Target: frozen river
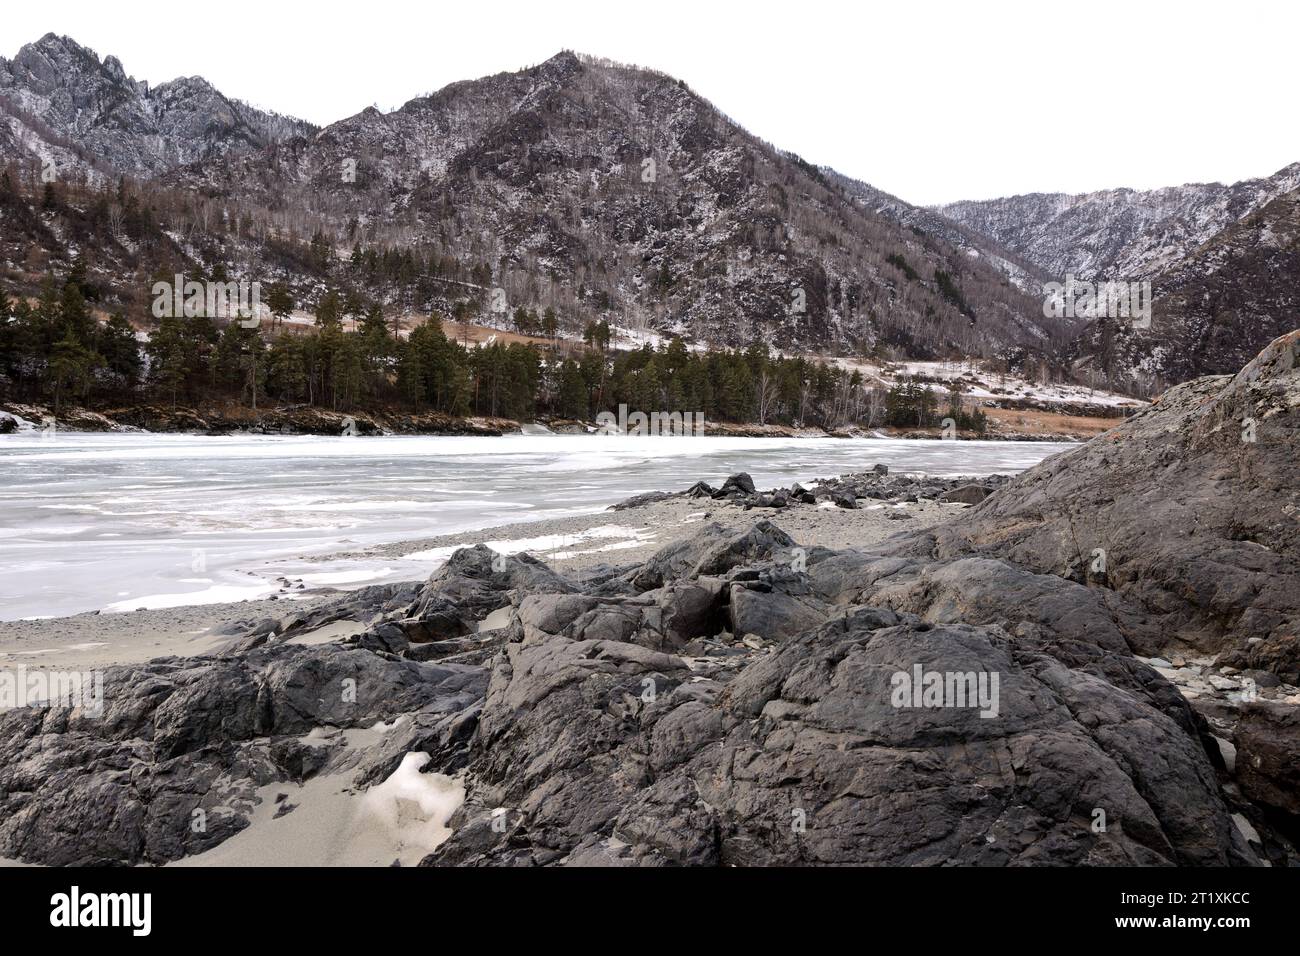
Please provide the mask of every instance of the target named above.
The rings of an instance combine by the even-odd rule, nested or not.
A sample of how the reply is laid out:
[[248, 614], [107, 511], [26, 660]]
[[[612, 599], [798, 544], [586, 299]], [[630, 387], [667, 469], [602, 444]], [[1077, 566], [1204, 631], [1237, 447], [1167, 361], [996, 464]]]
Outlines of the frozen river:
[[34, 433], [0, 436], [0, 620], [256, 598], [273, 592], [281, 574], [303, 579], [310, 586], [351, 586], [384, 580], [410, 580], [428, 575], [433, 563], [402, 559], [380, 562], [330, 561], [331, 554], [394, 541], [475, 530], [511, 522], [592, 513], [639, 492], [683, 489], [701, 478], [715, 484], [733, 472], [748, 471], [760, 489], [856, 471], [884, 462], [893, 470], [949, 475], [1021, 472], [1052, 453], [1079, 446], [1030, 442], [561, 436], [453, 437], [305, 437], [61, 433], [48, 441]]

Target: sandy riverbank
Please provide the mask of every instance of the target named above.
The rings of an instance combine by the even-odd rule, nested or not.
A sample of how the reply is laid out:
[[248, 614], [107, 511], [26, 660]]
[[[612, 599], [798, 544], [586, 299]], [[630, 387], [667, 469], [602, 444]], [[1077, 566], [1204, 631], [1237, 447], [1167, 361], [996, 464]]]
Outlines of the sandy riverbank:
[[[423, 578], [437, 568], [456, 547], [486, 543], [508, 553], [527, 551], [559, 569], [579, 570], [599, 564], [623, 565], [641, 562], [663, 546], [693, 534], [704, 521], [717, 521], [729, 527], [746, 527], [758, 518], [770, 518], [802, 545], [836, 549], [871, 545], [897, 532], [935, 525], [969, 506], [926, 501], [898, 505], [875, 503], [857, 510], [809, 507], [749, 510], [720, 500], [675, 498], [617, 511], [610, 509], [593, 514], [541, 521], [504, 524], [477, 531], [401, 541], [337, 556], [378, 559], [415, 556], [413, 567], [424, 567]], [[287, 605], [305, 611], [339, 593], [319, 590], [264, 600], [190, 606], [109, 614], [90, 612], [67, 617], [0, 623], [0, 666], [66, 670], [92, 669], [162, 657], [199, 655], [220, 650], [230, 639], [219, 631], [230, 622], [285, 616]], [[356, 631], [346, 623], [294, 638], [298, 641], [338, 640]]]

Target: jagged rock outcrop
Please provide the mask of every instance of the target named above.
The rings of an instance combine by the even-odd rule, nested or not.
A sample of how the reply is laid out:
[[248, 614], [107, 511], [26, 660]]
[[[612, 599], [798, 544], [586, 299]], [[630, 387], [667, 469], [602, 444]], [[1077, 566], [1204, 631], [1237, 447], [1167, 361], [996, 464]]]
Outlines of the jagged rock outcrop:
[[105, 173], [158, 174], [179, 165], [259, 149], [285, 138], [311, 135], [316, 127], [303, 121], [265, 112], [223, 95], [200, 77], [183, 77], [152, 87], [127, 75], [119, 59], [110, 55], [102, 59], [70, 38], [51, 33], [23, 47], [11, 61], [0, 57], [0, 159], [53, 159], [56, 173], [66, 177], [74, 167], [96, 166]]
[[1237, 764], [1237, 778], [1244, 793], [1274, 814], [1293, 840], [1300, 839], [1300, 707], [1259, 700], [1246, 707], [1235, 729], [1234, 740]]
[[939, 206], [933, 211], [967, 230], [1002, 245], [1060, 283], [1070, 273], [1081, 279], [1127, 281], [1151, 279], [1221, 232], [1283, 194], [1300, 187], [1300, 163], [1294, 163], [1267, 177], [1230, 184], [1194, 184], [1143, 191], [1118, 189], [1075, 195], [1037, 193], [999, 199], [957, 202]]
[[[452, 839], [425, 863], [771, 864], [776, 863], [1126, 863], [1240, 864], [1254, 859], [1217, 796], [1217, 783], [1187, 705], [1167, 683], [1126, 651], [1058, 638], [1046, 627], [1011, 632], [998, 625], [933, 625], [910, 613], [846, 603], [834, 618], [738, 661], [730, 653], [663, 653], [627, 643], [620, 629], [604, 623], [571, 631], [572, 598], [520, 611], [525, 620], [495, 664], [468, 767], [475, 786]], [[890, 701], [893, 676], [919, 664], [936, 671], [999, 675], [998, 716], [967, 708], [898, 708]], [[507, 807], [508, 828], [494, 829], [485, 808]], [[1090, 601], [1085, 587], [1052, 579], [1080, 603]], [[820, 564], [854, 556], [826, 554], [808, 569], [814, 591]], [[1110, 822], [1103, 834], [1091, 827], [1099, 808]]]
[[680, 493], [654, 492], [636, 496], [612, 506], [612, 510], [626, 510], [644, 504], [676, 497], [709, 498], [746, 509], [783, 509], [800, 505], [831, 505], [850, 510], [862, 507], [858, 502], [914, 503], [921, 499], [936, 500], [952, 503], [977, 504], [1009, 479], [1001, 475], [984, 476], [974, 483], [968, 478], [943, 478], [926, 475], [889, 474], [887, 466], [877, 464], [872, 470], [816, 480], [809, 489], [799, 483], [765, 492], [757, 491], [749, 474], [739, 473], [728, 477], [718, 490], [701, 481]]
[[1241, 368], [1272, 340], [1295, 327], [1300, 310], [1300, 191], [1300, 187], [1278, 196], [1196, 248], [1152, 280], [1152, 314], [1149, 328], [1136, 329], [1124, 320], [1092, 321], [1068, 351], [1074, 368], [1081, 374], [1095, 372], [1110, 380], [1179, 382], [1207, 374], [1230, 374]]
[[[453, 821], [457, 832], [429, 863], [1133, 863], [1234, 864], [1255, 859], [1229, 818], [1193, 712], [1161, 676], [1134, 657], [1094, 588], [987, 559], [932, 563], [883, 555], [799, 549], [769, 522], [737, 534], [714, 525], [624, 574], [570, 580], [528, 560], [508, 571], [479, 549], [465, 549], [423, 590], [375, 592], [390, 621], [443, 613], [439, 597], [455, 593], [471, 617], [513, 608], [486, 665], [421, 664], [374, 645], [301, 647], [273, 639], [245, 651], [110, 671], [109, 709], [101, 721], [63, 712], [15, 711], [0, 723], [7, 768], [0, 778], [0, 852], [42, 862], [158, 862], [208, 848], [244, 826], [258, 786], [320, 773], [333, 759], [304, 737], [314, 730], [414, 715], [411, 731], [354, 770], [358, 786], [384, 779], [407, 748], [432, 755], [428, 770], [464, 771], [471, 801]], [[915, 667], [997, 680], [966, 706], [897, 706], [893, 683]], [[190, 837], [184, 823], [196, 807], [220, 807], [220, 825]], [[360, 694], [354, 704], [337, 691], [349, 676]], [[503, 807], [507, 826], [498, 826], [491, 811]]]
[[1300, 608], [1295, 597], [1300, 594], [1300, 497], [1295, 478], [1300, 435], [1300, 334], [1297, 330], [1275, 340], [1236, 375], [1200, 379], [1170, 389], [1154, 405], [1084, 446], [1046, 460], [955, 521], [910, 540], [904, 549], [910, 554], [941, 558], [989, 554], [1031, 570], [1093, 584], [1143, 610], [1174, 649], [1220, 655], [1234, 666], [1269, 670], [1291, 683], [1300, 682]]

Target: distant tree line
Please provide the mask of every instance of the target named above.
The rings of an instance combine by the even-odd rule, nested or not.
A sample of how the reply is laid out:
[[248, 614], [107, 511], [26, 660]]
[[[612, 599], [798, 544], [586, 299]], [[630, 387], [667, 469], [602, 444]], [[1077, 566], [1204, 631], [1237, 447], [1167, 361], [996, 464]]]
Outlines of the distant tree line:
[[[608, 323], [588, 323], [582, 346], [559, 347], [559, 342], [493, 342], [475, 347], [450, 338], [436, 315], [401, 337], [388, 325], [382, 308], [330, 290], [315, 305], [315, 326], [282, 325], [293, 307], [285, 288], [273, 285], [265, 298], [275, 319], [255, 326], [204, 316], [161, 317], [144, 342], [120, 311], [99, 322], [92, 311], [95, 290], [77, 265], [61, 283], [49, 278], [35, 303], [0, 292], [0, 392], [14, 400], [95, 406], [146, 400], [177, 406], [221, 399], [251, 406], [306, 404], [344, 411], [380, 407], [521, 419], [548, 417], [587, 421], [622, 404], [641, 411], [695, 411], [714, 421], [837, 427], [853, 424], [932, 427], [951, 413], [961, 428], [983, 430], [983, 415], [963, 412], [958, 393], [943, 411], [936, 393], [914, 382], [887, 389], [866, 382], [860, 370], [774, 354], [761, 341], [744, 350], [694, 351], [678, 339], [630, 350], [612, 350]], [[558, 323], [551, 310], [520, 309], [515, 324], [554, 337]]]
[[143, 363], [135, 332], [123, 314], [117, 311], [104, 324], [96, 320], [86, 293], [90, 290], [80, 269], [76, 267], [61, 285], [48, 280], [34, 305], [22, 299], [13, 299], [0, 288], [0, 391], [14, 398], [48, 400], [58, 412], [65, 403], [90, 404], [132, 394], [139, 384]]

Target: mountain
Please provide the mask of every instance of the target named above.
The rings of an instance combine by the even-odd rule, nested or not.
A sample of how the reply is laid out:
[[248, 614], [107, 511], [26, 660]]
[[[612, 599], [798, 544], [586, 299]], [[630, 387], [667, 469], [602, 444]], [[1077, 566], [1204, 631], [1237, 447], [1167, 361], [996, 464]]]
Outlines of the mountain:
[[[528, 69], [455, 83], [385, 114], [371, 108], [321, 129], [226, 98], [201, 77], [150, 86], [129, 77], [120, 62], [50, 34], [0, 63], [0, 156], [14, 186], [0, 198], [0, 271], [32, 295], [44, 271], [68, 271], [78, 260], [105, 309], [122, 308], [138, 321], [152, 277], [181, 271], [239, 276], [287, 287], [299, 311], [314, 311], [330, 289], [402, 315], [469, 317], [498, 328], [553, 309], [561, 337], [577, 338], [592, 321], [606, 320], [625, 345], [674, 335], [701, 346], [744, 346], [759, 340], [782, 352], [924, 359], [980, 357], [1067, 359], [1083, 374], [1144, 391], [1183, 375], [1235, 367], [1277, 333], [1290, 290], [1265, 283], [1288, 275], [1287, 204], [1252, 218], [1300, 186], [1300, 163], [1266, 179], [1139, 192], [1125, 189], [1074, 196], [1038, 194], [924, 209], [754, 137], [672, 76], [566, 52]], [[1042, 284], [1066, 276], [1153, 280], [1161, 319], [1146, 333], [1043, 316]], [[48, 160], [86, 169], [89, 186], [65, 177], [42, 200], [40, 166]], [[135, 177], [128, 191], [115, 183], [121, 172]]]
[[1160, 384], [1181, 382], [1201, 375], [1231, 373], [1271, 341], [1296, 327], [1300, 309], [1300, 189], [1293, 189], [1225, 229], [1154, 279], [1151, 328], [1139, 331], [1111, 321], [1093, 322], [1071, 349], [1079, 371], [1098, 369], [1105, 378]]
[[936, 213], [1009, 249], [1058, 282], [1069, 274], [1086, 280], [1140, 281], [1154, 278], [1218, 234], [1280, 196], [1300, 187], [1300, 163], [1295, 163], [1266, 178], [1248, 180], [1226, 186], [1218, 183], [1188, 185], [1145, 191], [1115, 189], [1076, 195], [1038, 193], [984, 201], [965, 201], [934, 207]]
[[564, 52], [531, 69], [454, 84], [386, 114], [370, 109], [331, 125], [311, 137], [295, 137], [268, 148], [174, 169], [159, 179], [169, 187], [197, 192], [222, 205], [234, 203], [274, 211], [282, 228], [320, 228], [338, 255], [347, 255], [358, 242], [394, 246], [424, 245], [459, 262], [484, 264], [509, 306], [553, 306], [564, 316], [606, 317], [617, 327], [679, 335], [697, 342], [740, 346], [760, 338], [785, 351], [872, 351], [903, 355], [996, 354], [1010, 347], [1047, 348], [1060, 328], [1043, 319], [1040, 303], [1013, 286], [997, 269], [946, 241], [868, 208], [818, 168], [753, 137], [677, 80], [662, 74]]
[[1034, 297], [1041, 297], [1043, 283], [1050, 281], [1050, 276], [1041, 269], [1000, 243], [930, 209], [915, 206], [870, 185], [842, 175], [827, 167], [822, 168], [823, 173], [837, 182], [859, 204], [906, 227], [940, 238], [972, 258], [983, 258], [1025, 292]]
[[266, 112], [226, 97], [200, 77], [181, 78], [152, 87], [127, 75], [117, 57], [99, 58], [95, 52], [53, 32], [22, 48], [12, 60], [0, 59], [0, 158], [52, 158], [60, 171], [72, 166], [102, 165], [122, 174], [153, 175], [186, 163], [228, 156], [239, 151], [259, 149], [288, 136], [313, 134], [315, 127], [303, 121]]

